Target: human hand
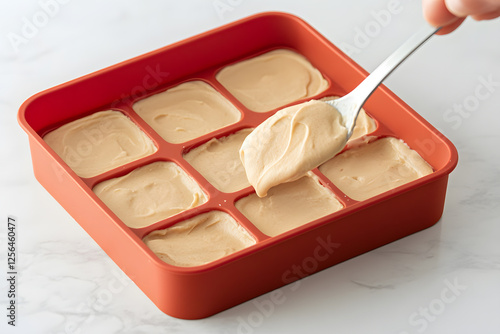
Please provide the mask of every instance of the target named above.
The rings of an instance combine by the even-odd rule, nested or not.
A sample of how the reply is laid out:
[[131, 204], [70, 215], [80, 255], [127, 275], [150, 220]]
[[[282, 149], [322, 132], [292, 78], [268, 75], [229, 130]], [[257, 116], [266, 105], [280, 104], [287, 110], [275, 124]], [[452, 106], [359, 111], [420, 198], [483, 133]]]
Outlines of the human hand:
[[437, 34], [446, 34], [451, 32], [454, 30], [469, 16], [476, 20], [486, 20], [495, 18], [500, 16], [500, 0], [423, 0], [423, 11], [425, 19], [433, 26], [439, 26], [443, 27]]

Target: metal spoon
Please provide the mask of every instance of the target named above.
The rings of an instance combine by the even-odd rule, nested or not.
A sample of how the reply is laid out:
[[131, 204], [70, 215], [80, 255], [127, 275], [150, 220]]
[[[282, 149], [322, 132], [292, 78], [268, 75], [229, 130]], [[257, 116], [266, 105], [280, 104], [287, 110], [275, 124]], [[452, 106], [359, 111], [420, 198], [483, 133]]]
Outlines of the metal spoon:
[[344, 124], [348, 131], [347, 139], [351, 138], [357, 117], [364, 103], [388, 75], [396, 68], [410, 55], [440, 29], [440, 27], [437, 28], [426, 25], [406, 41], [386, 59], [364, 80], [353, 90], [346, 95], [336, 100], [324, 101], [337, 109], [343, 117]]
[[[294, 106], [282, 109], [263, 122], [246, 137], [240, 149], [240, 157], [250, 183], [255, 189], [258, 196], [263, 197], [271, 187], [296, 180], [312, 169], [327, 161], [341, 151], [352, 134], [358, 114], [366, 100], [387, 76], [405, 59], [439, 29], [426, 26], [404, 43], [378, 67], [360, 84], [348, 94], [341, 98], [329, 101], [310, 101], [300, 104], [298, 111]], [[311, 113], [314, 108], [310, 109], [311, 104], [327, 108], [319, 108], [325, 118], [335, 115], [336, 120], [340, 114], [327, 114], [331, 111], [331, 106], [337, 109], [342, 117], [341, 123], [333, 121], [325, 122], [317, 121], [317, 117], [311, 117], [312, 123], [305, 126], [312, 135], [295, 136], [293, 130], [297, 112], [304, 117], [307, 124], [307, 115]], [[290, 124], [290, 130], [287, 136], [280, 131], [271, 131], [281, 118]], [[292, 148], [291, 143], [298, 141], [298, 150]], [[283, 151], [273, 151], [278, 147], [283, 147]], [[301, 151], [299, 147], [310, 147], [305, 151]], [[329, 106], [321, 105], [326, 102]]]

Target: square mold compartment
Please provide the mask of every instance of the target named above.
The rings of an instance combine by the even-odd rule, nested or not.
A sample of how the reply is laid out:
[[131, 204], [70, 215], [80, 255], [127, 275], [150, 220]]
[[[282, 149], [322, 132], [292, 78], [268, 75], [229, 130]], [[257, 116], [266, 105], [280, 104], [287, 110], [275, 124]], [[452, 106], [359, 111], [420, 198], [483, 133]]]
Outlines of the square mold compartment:
[[[433, 225], [440, 219], [443, 210], [448, 176], [457, 163], [457, 152], [453, 145], [426, 121], [384, 86], [378, 88], [364, 106], [368, 114], [376, 120], [377, 128], [369, 138], [391, 136], [402, 139], [431, 165], [435, 172], [397, 188], [362, 201], [353, 200], [344, 194], [316, 168], [312, 171], [321, 185], [332, 192], [341, 205], [339, 210], [272, 237], [261, 232], [234, 206], [237, 201], [253, 194], [251, 186], [232, 192], [224, 192], [217, 189], [184, 159], [182, 155], [214, 138], [226, 137], [242, 129], [255, 127], [276, 111], [253, 112], [232, 96], [216, 79], [216, 74], [226, 66], [277, 49], [291, 49], [306, 57], [323, 75], [328, 82], [328, 88], [314, 98], [343, 95], [351, 90], [367, 76], [366, 72], [305, 22], [294, 16], [282, 13], [263, 13], [241, 20], [99, 71], [42, 92], [28, 99], [20, 108], [19, 121], [29, 138], [35, 176], [47, 190], [163, 312], [178, 318], [193, 319], [206, 317], [292, 282], [300, 277], [287, 275], [294, 266], [302, 266], [305, 260], [314, 255], [317, 248], [332, 245], [314, 267], [308, 267], [303, 274], [311, 274]], [[154, 143], [158, 150], [152, 154], [89, 178], [80, 177], [41, 139], [47, 132], [64, 124], [96, 112], [110, 109], [119, 111], [129, 117]], [[100, 182], [125, 175], [137, 168], [157, 161], [171, 161], [178, 165], [200, 186], [207, 196], [206, 202], [148, 226], [134, 229], [126, 226], [91, 190]], [[168, 143], [131, 108], [135, 102], [194, 79], [204, 81], [220, 93], [241, 112], [241, 120], [182, 143]], [[179, 267], [163, 262], [142, 241], [150, 232], [162, 230], [213, 210], [226, 212], [255, 240], [254, 244], [211, 262], [194, 267]], [[362, 137], [349, 143], [347, 149], [363, 143], [369, 137]]]
[[191, 178], [175, 163], [166, 161], [158, 161], [137, 168], [125, 175], [100, 182], [93, 188], [93, 192], [129, 227], [136, 228], [146, 227], [179, 213], [203, 204], [207, 201], [206, 195], [196, 182]]

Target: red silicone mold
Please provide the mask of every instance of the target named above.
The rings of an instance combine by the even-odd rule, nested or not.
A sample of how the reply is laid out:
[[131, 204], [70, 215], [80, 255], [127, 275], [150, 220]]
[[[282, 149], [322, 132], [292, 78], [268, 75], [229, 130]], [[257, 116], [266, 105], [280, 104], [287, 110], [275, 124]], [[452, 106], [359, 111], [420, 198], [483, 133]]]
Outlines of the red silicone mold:
[[[366, 72], [300, 18], [284, 13], [262, 13], [224, 26], [85, 76], [42, 92], [28, 99], [20, 108], [19, 123], [28, 134], [35, 176], [47, 190], [163, 312], [178, 318], [193, 319], [206, 317], [333, 265], [433, 225], [440, 219], [443, 211], [448, 175], [457, 164], [457, 152], [451, 142], [384, 86], [379, 87], [364, 106], [368, 114], [376, 120], [377, 128], [369, 138], [388, 136], [401, 138], [433, 167], [433, 173], [410, 183], [361, 202], [351, 199], [340, 191], [317, 169], [313, 170], [323, 185], [333, 191], [344, 206], [341, 210], [274, 237], [264, 235], [234, 207], [235, 201], [254, 192], [251, 187], [232, 193], [219, 192], [181, 157], [184, 153], [214, 137], [226, 136], [243, 128], [254, 127], [275, 112], [258, 113], [248, 110], [217, 82], [215, 75], [223, 66], [278, 48], [292, 49], [303, 55], [321, 71], [330, 84], [327, 90], [314, 98], [346, 94], [367, 76]], [[200, 184], [210, 199], [206, 203], [144, 228], [134, 229], [127, 227], [92, 191], [93, 186], [104, 180], [126, 174], [136, 168], [159, 160], [175, 162]], [[91, 178], [79, 178], [42, 139], [47, 132], [63, 124], [101, 110], [115, 109], [125, 114], [152, 139], [158, 148], [154, 154]], [[189, 80], [203, 80], [220, 92], [242, 112], [242, 119], [236, 123], [182, 144], [167, 143], [132, 110], [135, 101]], [[211, 210], [222, 210], [234, 217], [257, 241], [255, 245], [205, 265], [194, 267], [176, 267], [163, 262], [144, 245], [142, 239], [146, 234]], [[352, 141], [351, 146], [367, 139]]]

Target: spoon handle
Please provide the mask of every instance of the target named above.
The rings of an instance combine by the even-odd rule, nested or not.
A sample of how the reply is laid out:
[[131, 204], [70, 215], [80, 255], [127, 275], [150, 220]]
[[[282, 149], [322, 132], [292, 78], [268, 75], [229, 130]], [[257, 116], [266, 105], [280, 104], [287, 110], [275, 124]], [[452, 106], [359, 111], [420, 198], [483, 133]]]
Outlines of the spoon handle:
[[[359, 112], [359, 111], [365, 102], [386, 77], [420, 46], [425, 42], [441, 28], [426, 25], [407, 40], [387, 58], [364, 80], [353, 90], [348, 94], [339, 100], [335, 101], [345, 106], [350, 106], [351, 112]], [[356, 119], [351, 117], [352, 124], [346, 124], [348, 130], [353, 128]]]

